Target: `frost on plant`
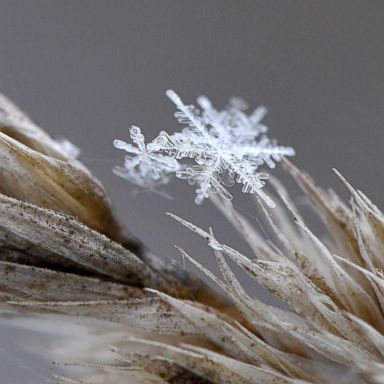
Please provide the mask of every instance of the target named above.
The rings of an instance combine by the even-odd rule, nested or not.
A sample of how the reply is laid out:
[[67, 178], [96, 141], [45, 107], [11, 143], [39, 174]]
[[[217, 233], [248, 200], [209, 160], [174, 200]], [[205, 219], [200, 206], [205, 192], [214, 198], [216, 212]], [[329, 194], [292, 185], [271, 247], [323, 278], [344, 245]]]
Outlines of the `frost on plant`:
[[274, 202], [262, 189], [269, 174], [259, 171], [259, 167], [265, 163], [270, 169], [284, 156], [293, 156], [295, 151], [291, 148], [279, 146], [265, 135], [267, 127], [260, 123], [266, 113], [266, 108], [258, 107], [250, 115], [246, 114], [247, 104], [242, 100], [237, 98], [231, 99], [229, 105], [223, 111], [217, 111], [206, 97], [202, 96], [198, 98], [199, 109], [192, 105], [185, 105], [175, 91], [169, 90], [165, 93], [177, 107], [176, 118], [184, 127], [181, 131], [172, 134], [162, 131], [152, 142], [145, 144], [144, 137], [138, 127], [130, 127], [130, 137], [135, 146], [120, 140], [114, 140], [114, 146], [127, 152], [123, 167], [115, 167], [115, 173], [142, 187], [153, 189], [169, 182], [172, 175], [187, 180], [190, 185], [197, 185], [195, 202], [200, 205], [210, 192], [219, 193], [228, 199], [233, 198], [226, 188], [238, 183], [242, 184], [243, 193], [255, 193], [270, 206], [274, 207]]

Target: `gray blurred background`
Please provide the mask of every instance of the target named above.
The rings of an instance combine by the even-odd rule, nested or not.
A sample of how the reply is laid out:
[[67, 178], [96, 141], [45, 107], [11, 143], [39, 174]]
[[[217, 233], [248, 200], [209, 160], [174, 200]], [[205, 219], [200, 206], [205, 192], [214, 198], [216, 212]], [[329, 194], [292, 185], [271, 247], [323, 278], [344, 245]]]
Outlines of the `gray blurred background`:
[[[14, 100], [54, 137], [66, 137], [82, 149], [81, 159], [107, 186], [119, 215], [131, 231], [156, 253], [180, 264], [180, 259], [172, 245], [176, 243], [186, 248], [195, 257], [214, 269], [210, 254], [205, 244], [165, 216], [164, 212], [171, 211], [204, 227], [212, 225], [218, 238], [246, 252], [246, 247], [209, 202], [200, 207], [193, 205], [194, 189], [177, 180], [168, 187], [173, 201], [141, 192], [135, 195], [133, 187], [111, 173], [113, 165], [122, 161], [123, 154], [111, 147], [113, 138], [127, 138], [130, 124], [139, 125], [150, 140], [162, 129], [171, 132], [179, 128], [173, 117], [174, 108], [164, 95], [166, 88], [173, 88], [189, 103], [202, 93], [210, 97], [216, 106], [222, 107], [230, 96], [242, 96], [251, 106], [266, 105], [270, 112], [265, 121], [270, 128], [270, 136], [277, 138], [281, 144], [294, 146], [297, 152], [295, 163], [310, 172], [319, 184], [325, 187], [331, 186], [343, 195], [347, 195], [331, 169], [336, 166], [356, 186], [362, 189], [380, 206], [384, 204], [382, 171], [384, 136], [383, 132], [384, 58], [384, 1], [312, 1], [304, 0], [224, 1], [176, 0], [105, 1], [1, 0], [0, 5], [0, 90]], [[49, 376], [50, 365], [19, 351], [18, 344], [32, 344], [31, 336], [21, 332], [11, 333], [6, 325], [0, 325], [0, 384], [41, 383]], [[234, 205], [258, 226], [258, 213], [248, 197], [240, 197], [238, 192]], [[284, 181], [288, 177], [277, 171]]]

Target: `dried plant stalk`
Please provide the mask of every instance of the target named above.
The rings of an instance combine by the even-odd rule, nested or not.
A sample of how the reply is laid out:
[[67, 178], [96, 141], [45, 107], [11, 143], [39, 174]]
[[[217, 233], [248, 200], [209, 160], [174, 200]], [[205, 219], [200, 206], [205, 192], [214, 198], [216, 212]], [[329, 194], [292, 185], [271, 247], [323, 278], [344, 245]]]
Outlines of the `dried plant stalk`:
[[[60, 147], [5, 98], [0, 98], [0, 158], [5, 159], [0, 166], [0, 278], [1, 308], [25, 319], [23, 324], [31, 327], [38, 322], [48, 329], [59, 328], [63, 322], [72, 324], [71, 337], [79, 343], [61, 345], [59, 360], [93, 369], [94, 373], [80, 381], [55, 376], [57, 382], [70, 383], [314, 383], [384, 383], [384, 280], [382, 271], [384, 263], [384, 216], [363, 193], [355, 189], [339, 174], [352, 196], [350, 206], [345, 205], [336, 195], [318, 188], [309, 177], [286, 160], [285, 167], [305, 193], [328, 230], [326, 237], [321, 240], [307, 227], [285, 189], [275, 180], [273, 184], [278, 195], [277, 208], [269, 209], [260, 201], [259, 206], [275, 239], [273, 244], [260, 233], [220, 195], [211, 196], [211, 200], [248, 242], [254, 254], [246, 256], [216, 238], [211, 230], [206, 231], [174, 215], [174, 219], [207, 241], [222, 275], [215, 275], [180, 248], [182, 256], [207, 275], [224, 292], [222, 297], [189, 273], [170, 268], [138, 244], [134, 252], [123, 245], [133, 242], [115, 218], [102, 186], [79, 162], [66, 155]], [[289, 311], [269, 305], [246, 293], [227, 261], [232, 260], [260, 285], [289, 305]], [[105, 219], [116, 224], [103, 228]], [[34, 192], [26, 195], [25, 190], [32, 187]]]

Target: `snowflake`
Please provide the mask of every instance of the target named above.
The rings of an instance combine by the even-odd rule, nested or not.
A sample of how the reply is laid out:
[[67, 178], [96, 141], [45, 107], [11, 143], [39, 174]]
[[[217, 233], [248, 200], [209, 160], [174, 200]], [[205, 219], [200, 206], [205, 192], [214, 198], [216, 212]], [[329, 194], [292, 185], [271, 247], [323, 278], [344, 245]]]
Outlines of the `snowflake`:
[[125, 158], [124, 167], [115, 167], [115, 173], [142, 187], [154, 188], [169, 182], [171, 175], [187, 180], [190, 185], [197, 184], [195, 203], [200, 204], [209, 196], [209, 192], [219, 193], [229, 200], [233, 198], [226, 188], [237, 183], [242, 184], [244, 193], [255, 193], [270, 206], [274, 207], [274, 202], [263, 190], [268, 173], [257, 171], [261, 165], [265, 164], [270, 168], [274, 168], [276, 163], [284, 156], [294, 156], [294, 150], [289, 147], [278, 146], [275, 141], [270, 139], [265, 134], [268, 128], [260, 122], [267, 112], [265, 107], [258, 107], [251, 115], [246, 115], [247, 104], [241, 99], [235, 98], [230, 100], [228, 107], [222, 111], [217, 111], [206, 97], [202, 96], [197, 99], [201, 110], [191, 105], [185, 105], [177, 94], [169, 89], [166, 94], [177, 107], [176, 117], [179, 122], [185, 126], [181, 131], [171, 134], [163, 131], [151, 142], [146, 144], [139, 128], [133, 126], [130, 131], [131, 138], [137, 147], [119, 140], [115, 140], [114, 144], [116, 148], [125, 150], [129, 154]]
[[139, 127], [132, 126], [129, 131], [132, 142], [137, 145], [136, 147], [121, 140], [116, 139], [113, 143], [116, 148], [126, 151], [129, 154], [125, 156], [124, 167], [116, 166], [114, 169], [115, 174], [141, 187], [146, 188], [153, 189], [163, 184], [169, 183], [169, 174], [176, 172], [180, 169], [178, 162], [170, 156], [164, 156], [161, 154], [149, 151], [145, 143], [145, 139]]

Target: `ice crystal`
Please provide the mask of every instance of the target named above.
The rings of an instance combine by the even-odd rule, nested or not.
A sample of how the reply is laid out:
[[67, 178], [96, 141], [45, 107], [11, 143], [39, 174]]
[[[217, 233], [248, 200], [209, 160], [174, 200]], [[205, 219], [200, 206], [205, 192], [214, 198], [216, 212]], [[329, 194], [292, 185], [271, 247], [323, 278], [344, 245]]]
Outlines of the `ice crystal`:
[[137, 145], [136, 147], [121, 140], [114, 140], [114, 146], [127, 152], [123, 167], [114, 167], [114, 173], [143, 188], [154, 188], [169, 181], [169, 174], [180, 169], [178, 162], [170, 156], [166, 156], [149, 150], [145, 143], [145, 139], [139, 127], [132, 126], [129, 131], [132, 142]]
[[265, 107], [258, 107], [251, 115], [246, 114], [247, 105], [242, 99], [232, 98], [227, 108], [218, 112], [206, 97], [202, 96], [198, 98], [199, 109], [192, 105], [185, 105], [179, 96], [171, 89], [165, 93], [177, 107], [176, 118], [184, 127], [181, 131], [172, 134], [162, 131], [152, 142], [145, 144], [144, 137], [138, 127], [132, 127], [129, 132], [135, 146], [120, 140], [114, 140], [115, 148], [125, 150], [128, 154], [125, 158], [124, 167], [115, 167], [115, 173], [142, 187], [152, 188], [168, 183], [172, 174], [181, 179], [186, 179], [190, 185], [197, 185], [195, 202], [200, 205], [210, 192], [219, 193], [229, 200], [233, 198], [226, 188], [239, 182], [244, 193], [255, 193], [270, 206], [274, 207], [274, 202], [263, 190], [268, 174], [257, 169], [265, 163], [269, 168], [274, 168], [276, 163], [284, 156], [294, 155], [294, 150], [289, 147], [279, 146], [265, 135], [267, 127], [260, 123], [267, 111]]
[[67, 158], [72, 159], [77, 159], [79, 156], [81, 152], [80, 148], [68, 140], [64, 138], [61, 138], [57, 139], [52, 142], [52, 146], [58, 151], [65, 155]]

